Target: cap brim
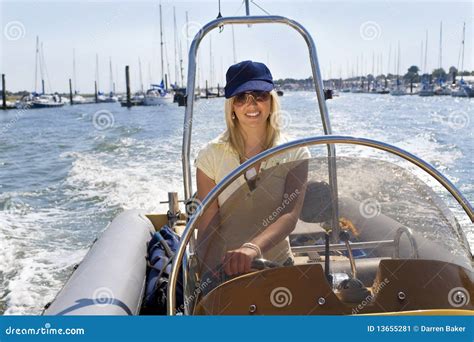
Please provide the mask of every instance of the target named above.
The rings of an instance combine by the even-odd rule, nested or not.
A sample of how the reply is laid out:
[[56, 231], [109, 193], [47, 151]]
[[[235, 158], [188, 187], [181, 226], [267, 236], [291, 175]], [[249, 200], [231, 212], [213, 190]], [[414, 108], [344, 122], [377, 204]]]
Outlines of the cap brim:
[[226, 93], [225, 96], [226, 98], [230, 98], [240, 93], [246, 92], [249, 91], [270, 91], [274, 89], [274, 84], [267, 81], [259, 80], [251, 80], [241, 85], [230, 93]]

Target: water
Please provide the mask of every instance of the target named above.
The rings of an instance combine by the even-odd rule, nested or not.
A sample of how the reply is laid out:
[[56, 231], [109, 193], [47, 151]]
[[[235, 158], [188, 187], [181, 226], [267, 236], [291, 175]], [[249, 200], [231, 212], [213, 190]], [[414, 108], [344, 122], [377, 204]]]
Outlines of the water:
[[[167, 199], [167, 191], [178, 191], [181, 199], [183, 195], [181, 163], [181, 150], [184, 109], [176, 106], [123, 108], [116, 104], [93, 104], [49, 110], [7, 111], [0, 113], [0, 312], [7, 314], [39, 314], [44, 304], [51, 300], [66, 280], [74, 265], [81, 261], [91, 243], [117, 213], [130, 208], [142, 208], [156, 212], [166, 211], [167, 207], [158, 202]], [[474, 199], [473, 164], [474, 139], [473, 134], [474, 108], [472, 100], [447, 97], [422, 98], [417, 96], [394, 97], [386, 95], [354, 94], [343, 94], [328, 103], [334, 133], [372, 138], [393, 144], [417, 155], [435, 166], [460, 188], [471, 203]], [[286, 93], [281, 99], [285, 112], [283, 119], [287, 134], [294, 138], [322, 134], [319, 115], [316, 110], [314, 93]], [[192, 154], [193, 159], [199, 147], [224, 130], [223, 109], [223, 98], [197, 101], [193, 125]], [[474, 248], [474, 231], [467, 231], [469, 242]]]

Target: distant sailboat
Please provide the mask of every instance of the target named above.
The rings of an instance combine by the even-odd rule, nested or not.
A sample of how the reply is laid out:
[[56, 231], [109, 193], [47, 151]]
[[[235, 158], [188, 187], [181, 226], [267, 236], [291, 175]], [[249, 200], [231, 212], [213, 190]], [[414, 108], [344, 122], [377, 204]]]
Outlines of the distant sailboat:
[[110, 91], [108, 95], [107, 95], [103, 92], [100, 91], [99, 74], [99, 62], [98, 55], [96, 55], [96, 79], [98, 92], [97, 95], [97, 102], [102, 103], [110, 103], [117, 102], [118, 100], [117, 96], [114, 95], [113, 90], [113, 83], [112, 68], [111, 59], [109, 59], [110, 84]]
[[[43, 46], [39, 41], [39, 37], [37, 35], [36, 40], [35, 77], [35, 91], [27, 95], [23, 96], [20, 100], [16, 102], [15, 106], [18, 108], [50, 108], [61, 107], [65, 104], [61, 97], [58, 93], [50, 94], [45, 94], [45, 74], [47, 77], [46, 63], [45, 65]], [[37, 93], [37, 82], [38, 68], [39, 68], [41, 79], [41, 93]]]
[[398, 46], [397, 63], [397, 74], [396, 87], [390, 91], [390, 94], [394, 96], [401, 96], [406, 95], [406, 92], [403, 86], [399, 76], [400, 74], [400, 42], [398, 42]]
[[164, 70], [163, 47], [163, 39], [162, 16], [162, 9], [161, 2], [159, 6], [160, 24], [160, 39], [161, 61], [161, 82], [159, 85], [155, 84], [152, 84], [150, 89], [147, 90], [144, 98], [143, 105], [148, 106], [153, 106], [160, 105], [173, 102], [173, 96], [167, 92], [164, 82], [165, 77], [164, 76]]
[[474, 89], [464, 81], [462, 73], [464, 68], [464, 57], [465, 35], [465, 22], [463, 26], [462, 43], [461, 47], [462, 49], [461, 70], [460, 69], [461, 75], [461, 79], [458, 85], [456, 90], [453, 90], [451, 95], [455, 97], [474, 97]]
[[[418, 91], [418, 95], [423, 97], [430, 96], [434, 96], [434, 89], [433, 85], [429, 84], [431, 83], [429, 78], [427, 74], [426, 73], [424, 78], [422, 75], [421, 82], [421, 88], [419, 92]], [[427, 56], [428, 48], [428, 31], [426, 31], [425, 51], [424, 66], [424, 72], [428, 72], [427, 60], [428, 60]]]
[[52, 108], [61, 107], [65, 104], [62, 100], [62, 97], [57, 93], [53, 94], [43, 94], [37, 97], [33, 98], [31, 106], [31, 108]]
[[[439, 96], [442, 95], [451, 95], [451, 90], [446, 83], [446, 81], [441, 75], [436, 81], [437, 84], [434, 89], [434, 94]], [[442, 21], [440, 24], [440, 30], [439, 51], [439, 65], [438, 67], [441, 71], [442, 67]]]
[[430, 84], [428, 80], [424, 79], [422, 82], [421, 90], [419, 91], [418, 95], [423, 97], [434, 96], [435, 94], [433, 85]]
[[91, 101], [89, 101], [81, 95], [79, 93], [77, 89], [77, 83], [76, 64], [75, 53], [75, 49], [73, 49], [73, 94], [72, 103], [75, 104], [80, 104], [91, 103]]

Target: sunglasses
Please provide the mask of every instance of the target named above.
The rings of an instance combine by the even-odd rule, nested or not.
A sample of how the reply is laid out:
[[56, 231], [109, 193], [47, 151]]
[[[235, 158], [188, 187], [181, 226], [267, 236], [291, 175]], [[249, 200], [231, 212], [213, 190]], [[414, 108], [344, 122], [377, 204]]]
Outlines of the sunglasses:
[[240, 106], [244, 105], [248, 102], [251, 97], [254, 101], [259, 102], [264, 102], [270, 99], [270, 92], [262, 91], [252, 91], [250, 92], [246, 92], [238, 94], [234, 96], [234, 104]]

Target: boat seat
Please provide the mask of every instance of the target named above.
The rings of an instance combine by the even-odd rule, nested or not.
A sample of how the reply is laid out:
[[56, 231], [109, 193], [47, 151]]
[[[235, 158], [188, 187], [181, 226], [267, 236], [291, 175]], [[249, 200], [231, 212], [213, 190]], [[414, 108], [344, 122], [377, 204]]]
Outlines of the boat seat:
[[291, 239], [295, 238], [297, 239], [302, 238], [318, 240], [319, 238], [323, 239], [326, 231], [322, 227], [320, 223], [312, 223], [306, 222], [300, 219], [298, 219], [294, 230], [290, 234]]
[[294, 229], [290, 234], [290, 240], [292, 245], [301, 245], [310, 240], [316, 241], [324, 238], [326, 231], [321, 225], [330, 220], [332, 214], [331, 195], [329, 185], [325, 182], [321, 182], [310, 180], [307, 183], [303, 205], [298, 220]]

